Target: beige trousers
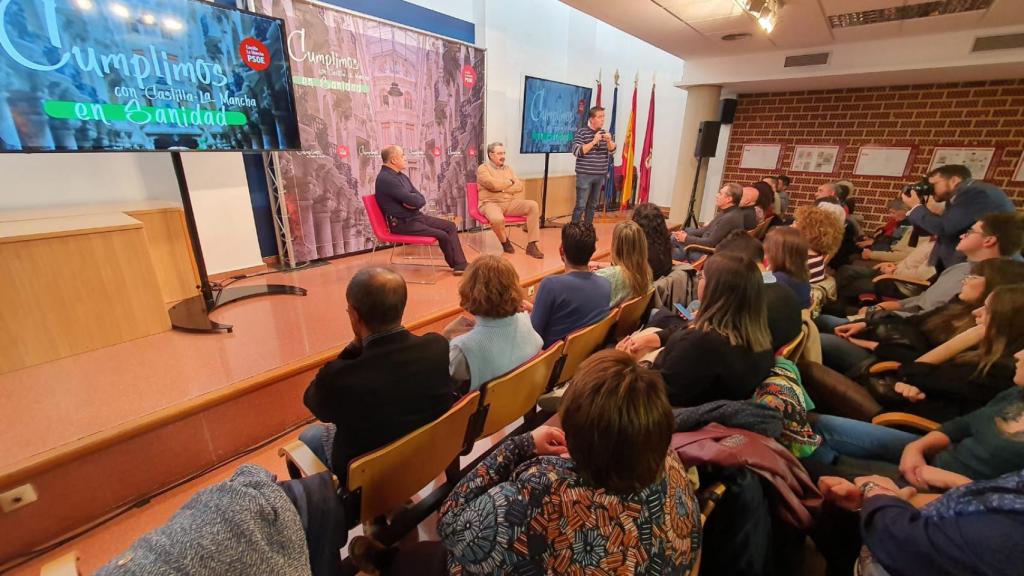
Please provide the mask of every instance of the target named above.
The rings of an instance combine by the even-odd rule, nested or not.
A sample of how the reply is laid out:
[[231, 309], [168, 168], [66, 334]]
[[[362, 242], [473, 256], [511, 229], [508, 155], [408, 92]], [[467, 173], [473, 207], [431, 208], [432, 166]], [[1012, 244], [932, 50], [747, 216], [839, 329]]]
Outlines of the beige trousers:
[[539, 241], [540, 232], [539, 225], [539, 206], [535, 201], [522, 199], [515, 199], [508, 202], [486, 202], [481, 204], [479, 208], [481, 213], [487, 218], [495, 234], [502, 243], [508, 239], [505, 227], [505, 216], [526, 216], [527, 222], [528, 243]]

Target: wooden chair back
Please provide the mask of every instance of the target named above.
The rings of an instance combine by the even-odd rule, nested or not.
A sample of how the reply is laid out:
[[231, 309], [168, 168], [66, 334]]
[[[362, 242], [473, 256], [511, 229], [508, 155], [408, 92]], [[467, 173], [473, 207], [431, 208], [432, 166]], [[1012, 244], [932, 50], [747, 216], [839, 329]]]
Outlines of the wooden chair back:
[[653, 288], [645, 295], [629, 300], [621, 304], [619, 308], [619, 317], [615, 326], [615, 339], [620, 340], [635, 331], [640, 325], [644, 313], [647, 309], [654, 292]]
[[618, 308], [612, 311], [602, 320], [589, 326], [580, 329], [568, 336], [565, 342], [564, 361], [556, 384], [560, 385], [571, 380], [578, 366], [604, 343], [610, 330], [617, 321], [620, 313]]
[[538, 399], [545, 391], [555, 366], [562, 355], [564, 343], [559, 341], [512, 372], [485, 384], [482, 402], [486, 415], [481, 431], [477, 438], [483, 438], [496, 433], [525, 415], [534, 408]]
[[480, 399], [480, 392], [472, 392], [461, 399], [441, 417], [386, 446], [350, 462], [347, 482], [350, 494], [354, 495], [358, 493], [360, 521], [365, 524], [398, 509], [412, 496], [443, 473], [461, 452], [471, 416], [477, 410]]
[[777, 351], [777, 355], [787, 359], [788, 360], [795, 362], [796, 360], [802, 344], [807, 335], [802, 326], [801, 331], [793, 340], [786, 344]]

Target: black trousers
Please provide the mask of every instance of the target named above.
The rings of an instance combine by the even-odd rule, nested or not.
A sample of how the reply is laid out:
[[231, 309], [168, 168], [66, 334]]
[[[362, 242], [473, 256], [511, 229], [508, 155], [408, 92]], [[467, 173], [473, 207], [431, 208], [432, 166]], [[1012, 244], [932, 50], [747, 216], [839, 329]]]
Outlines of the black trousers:
[[425, 236], [435, 238], [438, 242], [447, 264], [454, 269], [464, 269], [467, 263], [458, 235], [458, 230], [454, 223], [447, 220], [426, 215], [420, 214], [407, 220], [401, 221], [389, 219], [389, 226], [392, 233], [415, 236]]

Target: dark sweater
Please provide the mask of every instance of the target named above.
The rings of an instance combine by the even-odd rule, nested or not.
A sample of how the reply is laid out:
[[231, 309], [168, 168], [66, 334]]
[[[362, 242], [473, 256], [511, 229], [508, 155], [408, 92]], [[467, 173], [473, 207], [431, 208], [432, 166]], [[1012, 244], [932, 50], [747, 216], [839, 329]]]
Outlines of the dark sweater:
[[611, 299], [611, 284], [607, 279], [590, 272], [570, 272], [563, 274], [542, 279], [530, 318], [535, 331], [542, 337], [545, 349], [576, 330], [598, 322], [607, 316]]
[[1007, 435], [1001, 430], [999, 421], [1016, 422], [1024, 415], [1024, 391], [1015, 386], [1002, 392], [982, 408], [943, 424], [939, 431], [949, 436], [952, 446], [934, 457], [934, 465], [966, 476], [975, 480], [991, 479], [1010, 472], [1024, 469], [1024, 434]]
[[799, 304], [802, 309], [810, 308], [811, 304], [811, 290], [809, 281], [801, 281], [794, 278], [787, 273], [779, 271], [773, 273], [777, 281], [791, 290], [796, 297]]
[[773, 350], [754, 352], [744, 347], [731, 345], [727, 339], [716, 332], [690, 328], [674, 331], [663, 331], [659, 333], [664, 350], [655, 358], [654, 367], [660, 371], [666, 383], [670, 404], [675, 407], [695, 406], [716, 400], [749, 400], [755, 389], [768, 375], [773, 363]]
[[802, 324], [801, 307], [795, 295], [783, 284], [777, 282], [765, 284], [765, 296], [767, 321], [772, 340], [772, 350], [776, 351], [794, 340], [802, 332]]
[[903, 500], [890, 496], [875, 496], [866, 501], [861, 512], [861, 530], [863, 541], [874, 557], [892, 576], [958, 576], [970, 574], [980, 576], [1018, 576], [1024, 564], [1024, 515], [1006, 512], [986, 512], [961, 516], [930, 518]]
[[684, 244], [687, 246], [695, 244], [712, 248], [717, 246], [730, 233], [735, 230], [744, 230], [744, 210], [737, 207], [731, 207], [718, 214], [709, 224], [701, 228], [690, 228], [686, 230], [687, 234]]
[[345, 348], [337, 358], [321, 368], [304, 394], [304, 403], [320, 421], [337, 424], [337, 429], [332, 454], [332, 470], [344, 481], [350, 460], [387, 444], [441, 416], [452, 404], [455, 398], [449, 374], [449, 342], [436, 332], [417, 337], [405, 330], [372, 339], [364, 348], [352, 344]]
[[378, 204], [384, 215], [404, 220], [418, 215], [421, 209], [426, 203], [425, 197], [416, 189], [407, 175], [384, 166], [378, 174], [375, 183], [375, 194]]
[[926, 394], [924, 401], [902, 404], [890, 407], [941, 422], [966, 414], [983, 407], [1001, 392], [1013, 386], [1015, 368], [1012, 361], [997, 362], [983, 375], [976, 374], [977, 364], [951, 361], [939, 365], [917, 362], [902, 363], [899, 372], [899, 381], [913, 385]]

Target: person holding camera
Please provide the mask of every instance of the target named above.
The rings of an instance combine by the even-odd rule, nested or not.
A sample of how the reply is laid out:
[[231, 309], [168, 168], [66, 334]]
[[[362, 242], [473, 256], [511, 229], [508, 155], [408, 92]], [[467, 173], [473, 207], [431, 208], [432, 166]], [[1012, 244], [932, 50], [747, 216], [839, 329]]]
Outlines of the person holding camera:
[[[925, 230], [936, 237], [936, 243], [929, 261], [939, 271], [964, 261], [965, 257], [955, 250], [962, 234], [968, 231], [974, 223], [986, 214], [1015, 211], [1014, 205], [1002, 190], [993, 184], [973, 179], [970, 171], [965, 165], [943, 165], [927, 173], [927, 181], [904, 188], [903, 199], [908, 208], [907, 217], [908, 222]], [[940, 201], [947, 203], [944, 210], [939, 206]]]

